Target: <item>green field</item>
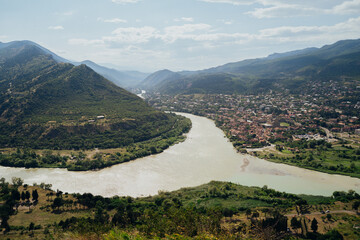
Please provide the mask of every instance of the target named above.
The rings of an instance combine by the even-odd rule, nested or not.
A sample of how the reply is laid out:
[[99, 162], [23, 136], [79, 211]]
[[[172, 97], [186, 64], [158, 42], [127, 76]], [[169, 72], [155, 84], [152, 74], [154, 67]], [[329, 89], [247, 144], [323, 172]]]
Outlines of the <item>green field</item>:
[[310, 169], [329, 173], [346, 175], [360, 178], [360, 144], [352, 141], [341, 140], [330, 144], [323, 140], [317, 141], [309, 141], [301, 140], [303, 141], [285, 142], [277, 142], [276, 149], [259, 150], [255, 154], [260, 157], [270, 161], [289, 164], [292, 165]]

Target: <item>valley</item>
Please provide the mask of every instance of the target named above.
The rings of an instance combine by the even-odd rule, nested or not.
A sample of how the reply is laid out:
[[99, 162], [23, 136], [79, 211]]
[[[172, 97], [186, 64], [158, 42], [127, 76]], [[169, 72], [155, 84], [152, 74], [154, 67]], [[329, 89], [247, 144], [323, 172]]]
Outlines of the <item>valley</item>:
[[[176, 73], [165, 69], [148, 76], [133, 72], [137, 76], [147, 77], [141, 82], [135, 81], [126, 87], [137, 93], [142, 92], [137, 96], [114, 84], [122, 84], [113, 79], [123, 75], [89, 61], [73, 64], [31, 42], [17, 42], [0, 47], [1, 98], [0, 105], [0, 168], [1, 184], [0, 205], [3, 233], [11, 239], [19, 239], [37, 237], [44, 238], [145, 239], [155, 237], [175, 239], [235, 239], [242, 238], [279, 239], [285, 238], [340, 239], [355, 239], [359, 236], [357, 208], [360, 200], [359, 129], [360, 93], [356, 59], [359, 40], [338, 42], [332, 45], [235, 63], [201, 71]], [[342, 68], [346, 62], [348, 71], [338, 71], [333, 69]], [[195, 226], [187, 220], [197, 218]], [[32, 190], [33, 200], [26, 197]]]

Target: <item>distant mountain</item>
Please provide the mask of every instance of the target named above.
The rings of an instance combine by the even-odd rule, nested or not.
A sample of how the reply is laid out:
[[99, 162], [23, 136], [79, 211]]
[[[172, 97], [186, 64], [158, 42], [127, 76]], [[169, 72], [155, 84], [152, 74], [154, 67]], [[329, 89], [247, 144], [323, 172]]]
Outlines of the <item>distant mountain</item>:
[[57, 62], [52, 55], [36, 44], [25, 42], [16, 42], [9, 44], [0, 44], [0, 147], [21, 147], [63, 149], [84, 149], [96, 147], [102, 148], [119, 147], [165, 134], [172, 129], [178, 117], [157, 111], [150, 107], [141, 99], [135, 95], [117, 86], [94, 71], [84, 64], [77, 66], [67, 63]]
[[148, 90], [152, 90], [156, 88], [152, 88], [154, 87], [158, 88], [160, 84], [164, 84], [168, 80], [174, 80], [178, 79], [183, 76], [182, 75], [178, 73], [173, 72], [169, 70], [165, 69], [166, 70], [161, 70], [154, 73], [150, 75], [141, 82], [138, 86], [140, 88]]
[[314, 47], [312, 48], [308, 48], [300, 50], [298, 50], [282, 53], [274, 53], [269, 55], [269, 56], [265, 58], [269, 60], [271, 59], [275, 59], [279, 58], [286, 57], [294, 56], [304, 54], [308, 54], [314, 51], [318, 50], [319, 49]]
[[251, 93], [265, 91], [272, 89], [288, 89], [291, 91], [297, 91], [309, 81], [317, 80], [344, 79], [344, 77], [358, 79], [360, 76], [360, 40], [344, 40], [318, 48], [311, 48], [283, 53], [278, 53], [270, 55], [266, 58], [252, 59], [231, 63], [208, 69], [193, 72], [185, 71], [177, 73], [173, 72], [166, 77], [159, 77], [152, 81], [148, 81], [147, 89], [169, 94], [190, 93]]
[[35, 46], [39, 48], [44, 51], [44, 53], [51, 55], [54, 60], [58, 63], [70, 63], [77, 66], [83, 64], [84, 64], [91, 68], [98, 73], [112, 82], [121, 87], [128, 89], [134, 88], [136, 86], [150, 74], [134, 71], [120, 71], [112, 68], [108, 68], [97, 64], [93, 62], [88, 60], [80, 62], [76, 62], [68, 60], [59, 56], [45, 48], [34, 42], [24, 40], [26, 41], [16, 41], [5, 43], [0, 42], [0, 49], [7, 47], [18, 49], [25, 46]]
[[136, 71], [118, 71], [118, 70], [101, 66], [91, 61], [87, 60], [80, 63], [75, 63], [75, 65], [80, 64], [84, 64], [86, 65], [98, 73], [111, 81], [117, 85], [124, 88], [128, 89], [136, 87], [138, 84], [148, 76], [148, 74]]
[[226, 64], [218, 67], [205, 70], [200, 72], [221, 72], [245, 74], [251, 74], [259, 76], [277, 75], [280, 72], [290, 73], [298, 71], [302, 68], [316, 64], [325, 64], [325, 61], [329, 61], [332, 59], [349, 54], [360, 52], [360, 40], [343, 40], [330, 45], [326, 45], [321, 48], [310, 48], [302, 50], [294, 51], [288, 53], [278, 54], [274, 55], [277, 57], [271, 57], [272, 55], [266, 58], [246, 60], [238, 62]]

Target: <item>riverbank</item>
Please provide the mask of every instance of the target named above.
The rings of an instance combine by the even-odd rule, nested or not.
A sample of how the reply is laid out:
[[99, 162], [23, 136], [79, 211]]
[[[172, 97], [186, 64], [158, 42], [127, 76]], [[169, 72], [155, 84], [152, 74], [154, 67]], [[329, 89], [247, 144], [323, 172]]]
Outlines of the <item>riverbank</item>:
[[251, 154], [257, 157], [276, 163], [282, 163], [307, 169], [323, 172], [330, 174], [337, 174], [359, 178], [360, 178], [360, 169], [356, 163], [360, 157], [360, 147], [357, 143], [352, 143], [342, 140], [340, 141], [333, 141], [330, 143], [323, 141], [300, 141], [297, 143], [279, 143], [270, 147], [266, 147], [257, 149], [245, 149]]
[[186, 135], [191, 129], [191, 121], [185, 117], [181, 117], [175, 123], [172, 129], [162, 135], [146, 141], [134, 143], [121, 148], [109, 149], [99, 149], [78, 151], [64, 150], [48, 150], [16, 149], [0, 149], [0, 165], [8, 167], [42, 168], [64, 168], [70, 171], [79, 171], [98, 170], [118, 164], [127, 162], [147, 156], [161, 153], [166, 149], [180, 142], [185, 141]]
[[253, 156], [238, 154], [219, 128], [215, 126], [214, 122], [206, 118], [188, 114], [180, 114], [192, 120], [192, 128], [188, 134], [186, 141], [166, 149], [163, 153], [149, 156], [125, 163], [116, 165], [96, 171], [85, 171], [77, 172], [56, 168], [35, 168], [31, 169], [0, 167], [0, 175], [9, 181], [13, 177], [20, 177], [28, 184], [44, 182], [52, 184], [54, 189], [60, 189], [64, 192], [77, 192], [82, 193], [87, 192], [108, 197], [116, 195], [137, 197], [154, 195], [161, 191], [170, 191], [185, 187], [197, 186], [215, 180], [232, 182], [247, 186], [262, 186], [266, 185], [270, 188], [296, 194], [306, 194], [330, 196], [334, 191], [347, 191], [351, 189], [360, 192], [360, 179], [337, 175], [331, 175], [283, 164], [273, 163]]

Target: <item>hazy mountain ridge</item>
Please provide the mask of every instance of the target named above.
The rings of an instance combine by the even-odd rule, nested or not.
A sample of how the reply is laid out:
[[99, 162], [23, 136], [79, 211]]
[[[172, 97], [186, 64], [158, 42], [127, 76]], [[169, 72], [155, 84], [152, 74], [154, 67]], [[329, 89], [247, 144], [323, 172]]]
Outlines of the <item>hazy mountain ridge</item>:
[[75, 63], [75, 65], [84, 64], [91, 68], [98, 73], [111, 81], [117, 85], [126, 89], [130, 89], [135, 87], [143, 80], [148, 76], [148, 74], [136, 71], [120, 71], [112, 68], [108, 68], [97, 64], [89, 60], [86, 60], [79, 63]]
[[150, 75], [152, 78], [147, 85], [141, 85], [147, 90], [152, 90], [168, 94], [191, 93], [249, 93], [272, 89], [287, 89], [294, 91], [308, 81], [316, 79], [319, 80], [339, 79], [345, 77], [356, 78], [360, 76], [359, 70], [360, 68], [360, 40], [343, 40], [333, 44], [324, 46], [320, 48], [309, 48], [283, 53], [272, 54], [264, 58], [243, 60], [239, 62], [229, 63], [216, 67], [203, 70], [190, 72], [185, 71], [165, 76], [159, 75], [160, 71]]
[[120, 71], [116, 69], [112, 68], [108, 68], [95, 63], [89, 60], [87, 60], [80, 62], [71, 61], [67, 59], [61, 57], [38, 44], [27, 40], [22, 41], [14, 41], [6, 43], [0, 42], [0, 49], [5, 48], [8, 50], [12, 48], [15, 52], [22, 48], [26, 46], [34, 46], [42, 50], [46, 54], [51, 55], [54, 60], [58, 63], [70, 63], [77, 66], [83, 64], [84, 64], [91, 68], [98, 73], [112, 82], [121, 87], [128, 89], [134, 88], [136, 86], [150, 74], [134, 71]]
[[165, 82], [169, 79], [174, 80], [174, 79], [178, 79], [182, 77], [182, 75], [178, 73], [173, 72], [167, 69], [165, 69], [156, 72], [150, 75], [141, 82], [138, 86], [140, 88], [146, 89], [148, 90], [153, 89], [154, 86], [157, 86], [164, 83]]

